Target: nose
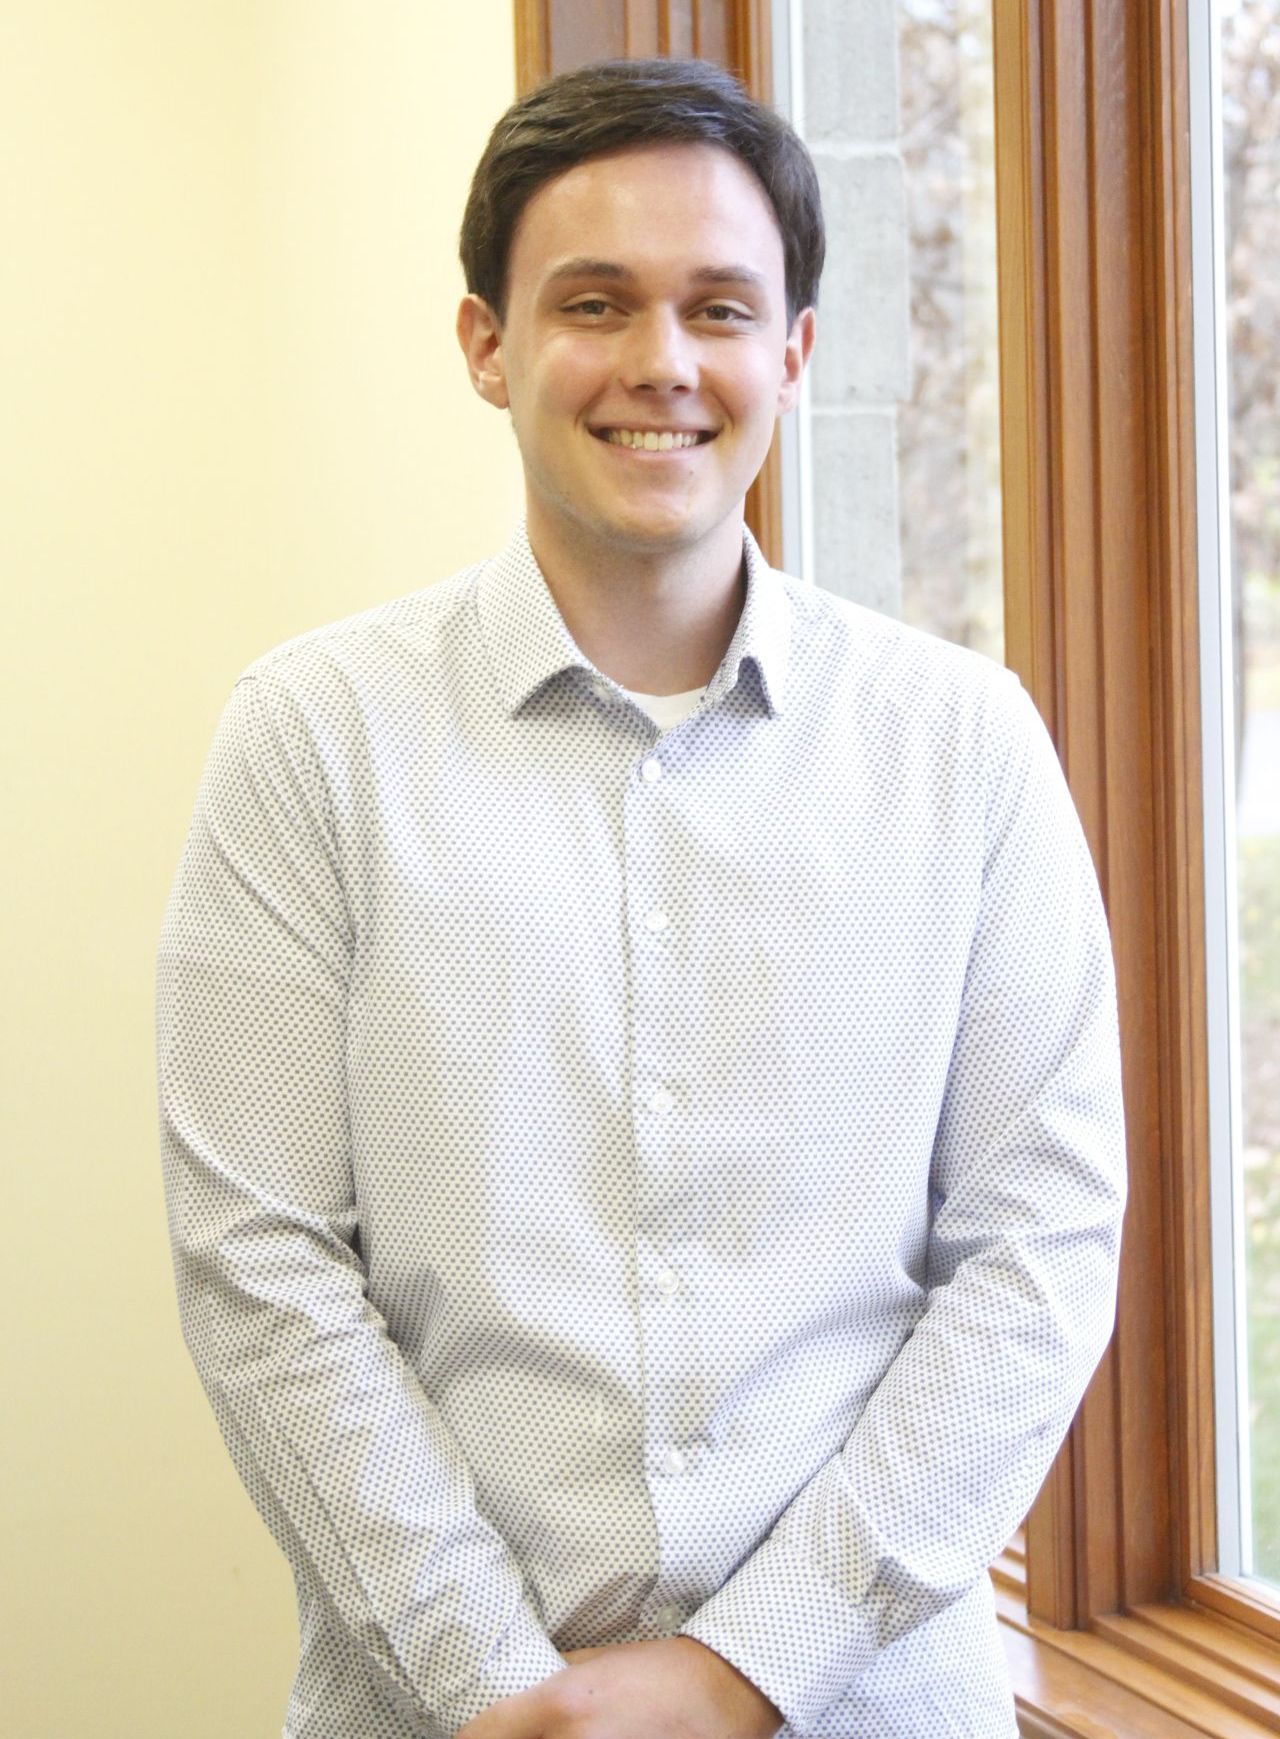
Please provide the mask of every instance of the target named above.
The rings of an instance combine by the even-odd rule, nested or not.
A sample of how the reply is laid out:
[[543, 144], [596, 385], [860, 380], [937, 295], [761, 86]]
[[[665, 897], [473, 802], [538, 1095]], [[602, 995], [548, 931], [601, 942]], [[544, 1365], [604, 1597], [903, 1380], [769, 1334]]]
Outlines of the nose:
[[629, 390], [648, 389], [658, 391], [691, 390], [698, 382], [696, 340], [675, 311], [654, 308], [634, 317], [628, 328], [621, 367], [622, 384]]

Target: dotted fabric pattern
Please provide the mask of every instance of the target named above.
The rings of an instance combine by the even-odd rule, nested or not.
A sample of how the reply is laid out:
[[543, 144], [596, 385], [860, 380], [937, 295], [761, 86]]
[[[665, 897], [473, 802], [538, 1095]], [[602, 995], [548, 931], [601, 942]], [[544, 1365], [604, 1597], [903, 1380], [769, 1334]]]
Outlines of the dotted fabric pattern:
[[771, 571], [747, 536], [745, 608], [719, 671], [684, 719], [665, 731], [577, 649], [520, 528], [497, 559], [277, 647], [243, 672], [220, 718], [165, 917], [158, 958], [157, 1046], [164, 1172], [182, 1328], [238, 1472], [295, 1570], [302, 1652], [284, 1728], [290, 1739], [434, 1739], [563, 1666], [559, 1649], [685, 1631], [736, 1663], [785, 1713], [787, 1735], [1010, 1739], [1016, 1730], [986, 1570], [1028, 1508], [1106, 1341], [1113, 1318], [1124, 1165], [1115, 993], [1107, 927], [1088, 850], [1048, 735], [1016, 677], [989, 660]]

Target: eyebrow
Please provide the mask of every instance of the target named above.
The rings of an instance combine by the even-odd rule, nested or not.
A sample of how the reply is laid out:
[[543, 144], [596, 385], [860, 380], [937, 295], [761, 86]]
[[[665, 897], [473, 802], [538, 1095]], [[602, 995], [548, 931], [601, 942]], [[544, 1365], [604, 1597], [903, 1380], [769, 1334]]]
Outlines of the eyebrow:
[[[583, 257], [579, 257], [564, 262], [551, 272], [546, 281], [549, 286], [568, 279], [592, 278], [618, 282], [636, 282], [636, 274], [619, 262]], [[768, 281], [762, 273], [744, 264], [701, 265], [689, 273], [690, 281], [697, 284], [745, 284], [763, 290], [768, 289]]]

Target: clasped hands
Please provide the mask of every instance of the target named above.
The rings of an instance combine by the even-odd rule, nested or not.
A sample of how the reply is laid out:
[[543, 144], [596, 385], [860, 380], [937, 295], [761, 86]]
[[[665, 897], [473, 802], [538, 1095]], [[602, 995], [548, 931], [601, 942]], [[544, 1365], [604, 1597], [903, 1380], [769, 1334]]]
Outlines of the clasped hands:
[[690, 1637], [675, 1637], [567, 1651], [565, 1668], [527, 1690], [499, 1701], [460, 1729], [456, 1739], [770, 1739], [783, 1724], [783, 1717], [750, 1680], [714, 1651]]

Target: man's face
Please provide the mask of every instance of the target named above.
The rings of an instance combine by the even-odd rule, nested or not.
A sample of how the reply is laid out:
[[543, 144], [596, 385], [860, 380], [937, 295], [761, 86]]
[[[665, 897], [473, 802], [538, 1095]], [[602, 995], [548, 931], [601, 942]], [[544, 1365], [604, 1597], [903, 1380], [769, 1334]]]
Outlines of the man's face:
[[703, 143], [636, 147], [581, 163], [536, 191], [521, 216], [510, 253], [506, 323], [499, 332], [479, 298], [465, 298], [458, 325], [477, 389], [490, 402], [510, 410], [525, 470], [530, 535], [651, 555], [693, 550], [734, 516], [766, 456], [777, 415], [793, 405], [813, 336], [813, 311], [804, 311], [787, 330], [783, 243], [771, 205], [752, 173], [731, 152]]

